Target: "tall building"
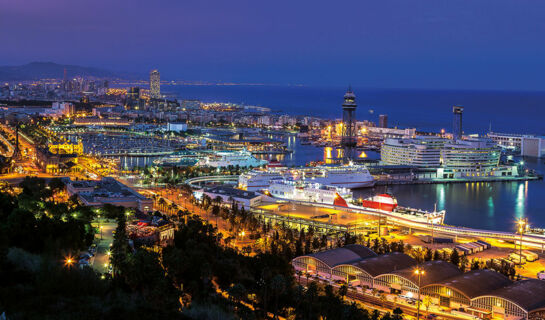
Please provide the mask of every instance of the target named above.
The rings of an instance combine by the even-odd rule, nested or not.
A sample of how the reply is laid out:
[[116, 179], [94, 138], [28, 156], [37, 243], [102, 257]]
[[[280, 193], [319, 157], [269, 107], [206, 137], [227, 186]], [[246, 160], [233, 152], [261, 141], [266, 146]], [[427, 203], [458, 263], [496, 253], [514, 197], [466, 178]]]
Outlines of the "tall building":
[[379, 115], [379, 127], [382, 128], [387, 128], [388, 126], [387, 121], [388, 123], [388, 116], [386, 115]]
[[464, 108], [461, 106], [453, 106], [453, 140], [457, 140], [461, 139], [463, 134], [462, 123], [462, 115]]
[[344, 102], [342, 106], [343, 110], [342, 136], [341, 141], [341, 145], [344, 150], [344, 161], [348, 161], [352, 159], [353, 155], [353, 150], [357, 144], [356, 129], [355, 112], [357, 105], [355, 101], [355, 96], [350, 87], [347, 91], [344, 96]]
[[160, 94], [160, 74], [157, 69], [150, 71], [150, 97], [153, 99], [160, 99], [161, 95]]

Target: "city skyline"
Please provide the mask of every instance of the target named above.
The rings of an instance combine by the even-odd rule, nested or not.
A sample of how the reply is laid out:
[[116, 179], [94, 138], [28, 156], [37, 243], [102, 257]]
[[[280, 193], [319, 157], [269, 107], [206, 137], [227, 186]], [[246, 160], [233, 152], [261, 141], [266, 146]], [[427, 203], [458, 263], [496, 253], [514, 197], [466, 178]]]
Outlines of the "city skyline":
[[414, 4], [397, 1], [387, 3], [350, 2], [338, 7], [325, 2], [258, 4], [239, 1], [230, 3], [212, 2], [201, 3], [168, 1], [132, 6], [117, 2], [95, 1], [92, 7], [69, 1], [49, 1], [46, 8], [40, 1], [7, 2], [3, 0], [0, 5], [4, 8], [0, 26], [11, 33], [2, 33], [2, 38], [8, 45], [0, 54], [2, 65], [17, 65], [35, 61], [47, 61], [104, 68], [114, 70], [144, 73], [153, 69], [160, 69], [165, 79], [182, 79], [194, 81], [224, 81], [275, 84], [332, 85], [351, 85], [377, 88], [498, 89], [545, 90], [540, 80], [544, 67], [541, 57], [545, 49], [540, 37], [545, 29], [542, 4], [517, 1], [445, 2], [425, 1]]

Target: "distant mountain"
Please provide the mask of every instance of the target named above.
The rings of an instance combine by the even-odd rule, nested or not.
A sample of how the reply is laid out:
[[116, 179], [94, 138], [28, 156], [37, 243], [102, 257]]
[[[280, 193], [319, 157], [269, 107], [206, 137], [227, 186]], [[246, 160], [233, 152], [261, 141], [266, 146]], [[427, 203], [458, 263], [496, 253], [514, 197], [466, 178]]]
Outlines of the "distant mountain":
[[97, 68], [72, 65], [64, 65], [51, 62], [32, 62], [27, 64], [18, 66], [0, 66], [0, 81], [19, 81], [45, 79], [62, 79], [64, 75], [64, 71], [66, 68], [67, 77], [71, 78], [79, 76], [85, 77], [104, 78], [117, 78], [133, 80], [138, 79], [144, 79], [146, 76], [135, 73], [123, 72], [118, 72]]

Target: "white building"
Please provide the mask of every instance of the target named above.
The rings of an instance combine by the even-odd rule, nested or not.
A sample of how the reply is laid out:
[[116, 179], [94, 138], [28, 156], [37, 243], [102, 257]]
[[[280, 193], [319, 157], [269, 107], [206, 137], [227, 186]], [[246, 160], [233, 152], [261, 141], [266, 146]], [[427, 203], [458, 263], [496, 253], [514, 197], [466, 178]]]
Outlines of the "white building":
[[187, 125], [186, 123], [176, 122], [169, 122], [167, 125], [167, 131], [182, 132], [188, 131], [187, 130]]
[[439, 167], [441, 164], [441, 150], [448, 140], [436, 137], [430, 137], [418, 136], [414, 138], [401, 139], [387, 138], [383, 143], [381, 149], [381, 162], [387, 165], [405, 165], [423, 167]]
[[529, 135], [516, 134], [496, 133], [490, 132], [487, 136], [503, 148], [512, 150], [518, 152], [523, 156], [540, 157], [545, 156], [545, 137], [541, 136]]

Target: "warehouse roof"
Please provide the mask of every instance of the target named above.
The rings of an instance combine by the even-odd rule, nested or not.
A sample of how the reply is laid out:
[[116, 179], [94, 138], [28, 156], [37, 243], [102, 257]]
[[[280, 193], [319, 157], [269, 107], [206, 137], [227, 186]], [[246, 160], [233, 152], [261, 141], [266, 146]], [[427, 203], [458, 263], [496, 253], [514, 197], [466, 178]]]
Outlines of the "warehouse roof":
[[412, 266], [416, 265], [416, 260], [409, 256], [403, 253], [397, 252], [386, 254], [351, 263], [351, 265], [360, 269], [366, 272], [373, 277], [375, 277], [381, 274], [389, 273], [394, 271], [408, 268]]
[[429, 286], [434, 285], [438, 285], [448, 287], [458, 291], [470, 299], [487, 294], [501, 288], [508, 286], [513, 283], [507, 277], [500, 273], [492, 270], [485, 269], [483, 270], [475, 270], [435, 283], [430, 284]]
[[307, 255], [321, 261], [327, 265], [331, 268], [337, 265], [342, 264], [348, 264], [367, 258], [377, 256], [372, 250], [367, 247], [360, 245], [355, 244], [352, 244], [330, 250], [319, 252]]
[[545, 281], [534, 279], [528, 279], [515, 282], [510, 285], [482, 296], [492, 296], [502, 298], [510, 301], [518, 305], [529, 312], [536, 309], [545, 307]]
[[[461, 274], [462, 272], [454, 265], [450, 263], [444, 261], [439, 260], [427, 261], [417, 266], [425, 272], [421, 277], [421, 287], [425, 286], [430, 284], [437, 283], [444, 280]], [[418, 284], [418, 275], [414, 272], [416, 267], [411, 267], [400, 270], [391, 272], [391, 273], [402, 277], [414, 283], [414, 284]]]

